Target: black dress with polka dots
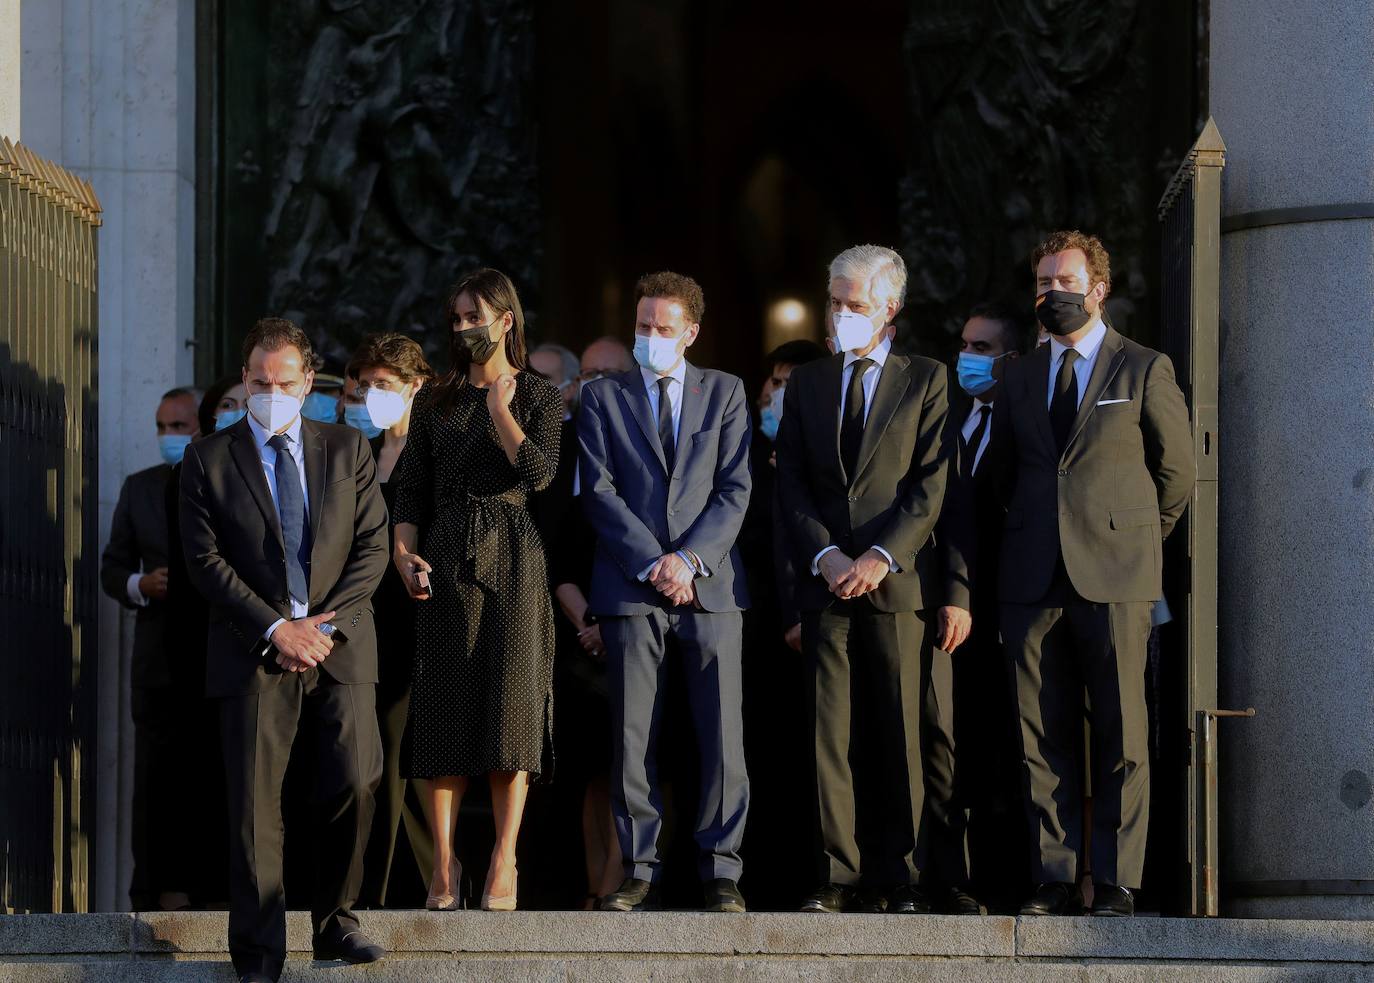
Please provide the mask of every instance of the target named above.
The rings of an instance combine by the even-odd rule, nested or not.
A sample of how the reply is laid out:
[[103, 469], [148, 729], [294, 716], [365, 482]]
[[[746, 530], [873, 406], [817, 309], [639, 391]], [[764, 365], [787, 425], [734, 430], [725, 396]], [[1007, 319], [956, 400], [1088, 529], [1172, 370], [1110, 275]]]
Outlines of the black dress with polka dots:
[[547, 486], [556, 472], [563, 404], [557, 389], [532, 373], [519, 372], [511, 410], [526, 435], [513, 466], [506, 455], [487, 407], [487, 389], [463, 383], [446, 406], [437, 393], [416, 406], [407, 442], [392, 477], [395, 499], [391, 521], [419, 526], [418, 554], [433, 566], [431, 598], [417, 603], [416, 638], [404, 773], [413, 778], [479, 775], [494, 771], [551, 772], [552, 678], [555, 639], [544, 547], [529, 510], [529, 494]]

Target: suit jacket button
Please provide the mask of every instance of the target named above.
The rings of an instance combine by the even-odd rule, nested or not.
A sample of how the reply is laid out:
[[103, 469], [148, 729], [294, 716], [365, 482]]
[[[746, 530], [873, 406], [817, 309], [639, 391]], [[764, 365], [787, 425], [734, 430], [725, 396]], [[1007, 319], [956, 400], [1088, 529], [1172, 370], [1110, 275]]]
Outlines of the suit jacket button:
[[851, 495], [847, 497], [849, 502], [856, 502], [859, 496]]
[[1070, 471], [1065, 469], [1060, 469], [1057, 474], [1061, 477], [1065, 477], [1070, 475]]

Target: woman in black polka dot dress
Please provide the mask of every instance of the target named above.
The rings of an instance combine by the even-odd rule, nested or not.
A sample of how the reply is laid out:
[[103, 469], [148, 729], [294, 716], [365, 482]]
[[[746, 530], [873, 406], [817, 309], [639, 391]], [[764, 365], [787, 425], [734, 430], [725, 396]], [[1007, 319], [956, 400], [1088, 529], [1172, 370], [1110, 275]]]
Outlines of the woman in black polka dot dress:
[[495, 270], [479, 270], [460, 281], [451, 297], [453, 368], [414, 411], [408, 442], [394, 472], [395, 565], [418, 604], [408, 743], [403, 766], [410, 777], [428, 779], [435, 866], [427, 908], [456, 909], [460, 875], [451, 846], [460, 803], [470, 777], [488, 775], [497, 830], [481, 906], [501, 911], [516, 907], [516, 843], [530, 775], [548, 771], [552, 707], [553, 617], [542, 542], [529, 512], [529, 494], [548, 485], [557, 467], [562, 401], [557, 389], [527, 369], [522, 310], [510, 279]]

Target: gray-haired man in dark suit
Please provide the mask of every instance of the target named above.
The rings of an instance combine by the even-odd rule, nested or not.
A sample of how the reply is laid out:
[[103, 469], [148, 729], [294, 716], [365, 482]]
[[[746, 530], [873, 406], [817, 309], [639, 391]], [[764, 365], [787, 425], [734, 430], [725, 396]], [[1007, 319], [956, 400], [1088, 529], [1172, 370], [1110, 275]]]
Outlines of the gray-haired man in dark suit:
[[747, 509], [751, 486], [749, 467], [750, 421], [741, 379], [686, 363], [684, 351], [697, 337], [704, 306], [701, 289], [690, 277], [664, 272], [642, 277], [636, 288], [635, 370], [592, 382], [583, 390], [579, 427], [582, 499], [597, 539], [589, 604], [599, 622], [608, 657], [613, 725], [612, 804], [628, 877], [619, 889], [601, 900], [603, 910], [642, 910], [658, 907], [662, 795], [658, 779], [659, 733], [666, 697], [665, 655], [668, 636], [674, 636], [681, 654], [700, 761], [700, 803], [696, 833], [707, 910], [739, 912], [746, 907], [737, 885], [742, 866], [738, 853], [749, 803], [742, 730], [741, 610], [748, 605], [745, 575], [735, 544]]
[[[1083, 905], [1077, 882], [1089, 868], [1094, 882], [1093, 915], [1131, 915], [1142, 876], [1149, 806], [1148, 737], [1144, 674], [1152, 605], [1162, 594], [1162, 542], [1184, 511], [1194, 486], [1195, 468], [1188, 412], [1168, 357], [1123, 338], [1101, 318], [1111, 279], [1108, 255], [1098, 238], [1074, 231], [1053, 233], [1032, 255], [1037, 279], [1036, 315], [1051, 340], [1006, 368], [993, 426], [1006, 446], [1000, 478], [1007, 510], [1000, 562], [999, 593], [1003, 641], [1015, 664], [1030, 819], [1038, 842], [1033, 873], [1040, 886], [1021, 912], [1030, 915], [1077, 913]], [[1093, 803], [1091, 857], [1083, 857], [1082, 749], [1085, 687], [1092, 707], [1091, 749]]]

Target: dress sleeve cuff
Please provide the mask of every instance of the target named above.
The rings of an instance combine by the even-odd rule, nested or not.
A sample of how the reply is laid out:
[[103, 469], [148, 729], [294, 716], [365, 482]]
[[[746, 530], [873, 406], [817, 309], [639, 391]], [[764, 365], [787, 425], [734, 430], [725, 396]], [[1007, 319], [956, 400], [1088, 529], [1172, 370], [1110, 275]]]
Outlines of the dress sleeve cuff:
[[133, 573], [129, 577], [126, 583], [126, 592], [130, 603], [137, 607], [146, 607], [150, 601], [141, 592], [138, 585], [141, 578], [142, 574], [138, 573]]
[[819, 566], [820, 559], [830, 552], [838, 549], [837, 546], [832, 545], [826, 547], [816, 554], [811, 563], [811, 575], [820, 575]]
[[876, 544], [872, 548], [879, 553], [889, 562], [890, 572], [900, 572], [901, 568], [886, 549]]

